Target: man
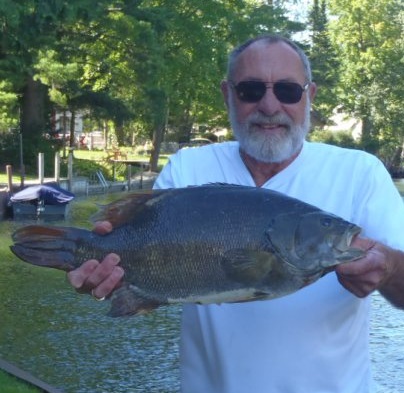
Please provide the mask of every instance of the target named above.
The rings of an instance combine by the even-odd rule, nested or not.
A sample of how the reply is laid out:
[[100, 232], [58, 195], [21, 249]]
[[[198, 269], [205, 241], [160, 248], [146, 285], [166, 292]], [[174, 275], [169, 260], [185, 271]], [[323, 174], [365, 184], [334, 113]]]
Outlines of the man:
[[[325, 393], [368, 393], [372, 391], [368, 343], [370, 293], [377, 289], [397, 307], [404, 308], [404, 253], [397, 249], [404, 249], [404, 205], [384, 166], [374, 157], [362, 152], [305, 142], [309, 127], [310, 104], [316, 93], [316, 85], [312, 82], [309, 63], [303, 52], [290, 41], [279, 37], [267, 36], [249, 41], [232, 52], [229, 61], [227, 80], [222, 83], [222, 90], [228, 110], [231, 124], [238, 142], [215, 144], [195, 149], [183, 149], [173, 156], [156, 181], [156, 188], [182, 187], [213, 182], [222, 182], [275, 189], [331, 212], [363, 227], [362, 235], [370, 238], [356, 238], [352, 244], [368, 251], [366, 258], [339, 266], [335, 274], [329, 274], [312, 285], [284, 298], [259, 302], [202, 306], [185, 305], [182, 318], [181, 349], [181, 384], [183, 393]], [[96, 298], [108, 295], [122, 278], [124, 271], [118, 266], [119, 256], [111, 254], [100, 264], [93, 259], [68, 275], [72, 285], [80, 291], [91, 291]], [[98, 225], [98, 232], [108, 232], [111, 228], [107, 222]]]

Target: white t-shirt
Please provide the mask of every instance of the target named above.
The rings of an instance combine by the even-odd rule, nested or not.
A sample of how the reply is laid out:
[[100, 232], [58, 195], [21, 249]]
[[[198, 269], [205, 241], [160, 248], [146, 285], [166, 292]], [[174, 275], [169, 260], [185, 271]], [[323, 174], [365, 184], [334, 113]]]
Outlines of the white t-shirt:
[[[279, 299], [238, 304], [206, 305], [185, 305], [183, 309], [180, 352], [182, 393], [369, 393], [371, 389], [371, 378], [368, 348], [370, 299], [358, 299], [340, 285], [334, 273], [330, 273], [315, 283], [291, 295]], [[404, 204], [382, 163], [377, 158], [361, 151], [349, 150], [323, 144], [305, 142], [302, 152], [288, 167], [268, 181], [263, 187], [282, 192], [340, 216], [363, 227], [362, 234], [397, 248], [404, 249]], [[156, 181], [155, 188], [181, 187], [217, 182], [255, 186], [254, 181], [241, 159], [237, 141], [181, 150], [172, 157]]]

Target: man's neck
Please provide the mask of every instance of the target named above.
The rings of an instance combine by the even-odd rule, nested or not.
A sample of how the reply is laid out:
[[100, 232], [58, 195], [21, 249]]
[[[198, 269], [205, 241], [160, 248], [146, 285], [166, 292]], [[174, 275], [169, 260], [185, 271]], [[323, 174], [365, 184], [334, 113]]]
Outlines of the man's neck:
[[240, 155], [244, 163], [252, 176], [257, 187], [260, 187], [264, 184], [270, 179], [276, 175], [292, 163], [300, 153], [301, 149], [290, 158], [284, 161], [277, 163], [267, 163], [259, 161], [245, 153], [244, 151], [240, 150]]

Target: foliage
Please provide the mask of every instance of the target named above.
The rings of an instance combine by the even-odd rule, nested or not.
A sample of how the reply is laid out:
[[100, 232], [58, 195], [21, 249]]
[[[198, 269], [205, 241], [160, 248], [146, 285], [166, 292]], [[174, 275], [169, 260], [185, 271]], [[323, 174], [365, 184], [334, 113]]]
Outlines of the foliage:
[[206, 132], [201, 134], [201, 137], [204, 138], [211, 140], [213, 142], [218, 142], [218, 138], [216, 134], [212, 132]]
[[23, 156], [22, 158], [26, 173], [32, 175], [38, 173], [38, 152], [44, 153], [44, 157], [45, 173], [51, 173], [54, 165], [54, 160], [55, 152], [59, 149], [60, 145], [51, 140], [47, 139], [43, 136], [35, 138], [34, 136], [20, 134], [18, 129], [14, 129], [4, 133], [0, 136], [0, 149], [1, 165], [10, 165], [19, 170], [21, 162], [21, 140]]
[[360, 146], [355, 140], [352, 136], [350, 132], [341, 131], [339, 132], [332, 132], [330, 131], [317, 129], [312, 131], [309, 135], [309, 140], [316, 142], [320, 142], [338, 146], [346, 148], [360, 148]]
[[365, 146], [363, 146], [362, 142], [354, 139], [350, 131], [341, 131], [333, 132], [328, 130], [316, 129], [309, 133], [308, 140], [315, 142], [320, 142], [338, 146], [341, 147], [355, 149], [367, 150], [372, 149], [373, 151], [377, 151], [378, 155], [392, 176], [402, 178], [404, 174], [404, 170], [401, 165], [401, 158], [403, 153], [403, 149], [401, 145], [398, 145], [394, 139], [381, 141], [377, 139], [373, 139]]
[[327, 9], [325, 0], [314, 0], [309, 14], [308, 25], [311, 35], [311, 45], [309, 51], [309, 55], [312, 67], [313, 80], [317, 84], [318, 90], [316, 99], [313, 104], [313, 107], [319, 117], [326, 123], [333, 110], [338, 104], [336, 88], [338, 82], [339, 62], [335, 51], [330, 40], [328, 28], [328, 20]]
[[[87, 177], [90, 179], [94, 178], [96, 172], [101, 171], [106, 179], [112, 180], [113, 176], [113, 168], [112, 164], [109, 160], [105, 159], [101, 161], [96, 161], [89, 159], [79, 159], [75, 158], [73, 163], [74, 173], [75, 176], [82, 176]], [[124, 179], [126, 171], [126, 165], [116, 165], [115, 170], [115, 175], [116, 179]]]
[[[211, 0], [178, 0], [174, 2], [159, 0], [140, 1], [126, 0], [115, 1], [113, 7], [108, 0], [75, 0], [67, 3], [62, 0], [47, 2], [36, 0], [13, 2], [6, 0], [0, 10], [0, 18], [3, 27], [0, 31], [0, 73], [21, 96], [21, 105], [25, 105], [21, 125], [23, 133], [41, 134], [48, 126], [45, 120], [49, 112], [38, 85], [29, 81], [35, 81], [46, 87], [48, 99], [53, 107], [73, 112], [86, 109], [88, 116], [96, 118], [117, 135], [119, 144], [124, 144], [128, 134], [140, 132], [155, 143], [151, 159], [155, 163], [166, 126], [189, 139], [193, 124], [224, 125], [227, 121], [219, 87], [220, 80], [224, 75], [227, 51], [234, 45], [252, 35], [267, 32], [281, 32], [287, 35], [302, 29], [302, 25], [289, 21], [284, 15], [282, 2]], [[44, 102], [40, 108], [31, 108], [30, 96], [36, 96], [36, 102]]]
[[14, 129], [18, 127], [18, 118], [16, 115], [18, 112], [18, 99], [17, 95], [13, 90], [11, 84], [5, 81], [0, 81], [0, 134], [14, 128]]
[[72, 1], [68, 4], [61, 0], [55, 0], [47, 2], [39, 0], [18, 1], [2, 0], [0, 7], [0, 78], [10, 85], [19, 100], [19, 110], [13, 113], [26, 142], [24, 148], [26, 152], [28, 170], [34, 170], [33, 163], [38, 152], [46, 150], [51, 145], [42, 140], [44, 133], [49, 130], [50, 116], [50, 104], [46, 86], [39, 80], [35, 80], [36, 64], [41, 58], [42, 54], [52, 50], [56, 51], [67, 48], [60, 43], [70, 41], [74, 46], [73, 40], [66, 40], [66, 33], [73, 24], [89, 21], [90, 15], [94, 17], [98, 14], [92, 8], [94, 2], [90, 0], [84, 1]]
[[[285, 7], [300, 1], [226, 0], [117, 0], [112, 3], [108, 0], [51, 0], [2, 0], [0, 6], [0, 138], [4, 136], [3, 147], [7, 145], [9, 129], [19, 129], [30, 143], [26, 143], [28, 163], [34, 165], [34, 158], [42, 147], [42, 136], [51, 126], [50, 113], [55, 110], [72, 112], [72, 119], [69, 129], [73, 144], [74, 116], [77, 111], [84, 112], [91, 126], [115, 135], [119, 146], [134, 140], [153, 140], [151, 160], [153, 170], [156, 166], [162, 139], [188, 141], [197, 125], [204, 125], [207, 130], [227, 126], [227, 117], [219, 86], [225, 73], [227, 53], [235, 45], [254, 35], [265, 33], [281, 33], [289, 37], [305, 28], [303, 24], [292, 21], [286, 16]], [[364, 129], [362, 144], [369, 150], [380, 152], [379, 145], [386, 141], [398, 144], [404, 141], [401, 103], [403, 94], [403, 8], [400, 0], [313, 0], [308, 21], [310, 39], [307, 48], [312, 61], [314, 79], [320, 88], [313, 107], [325, 122], [336, 104], [342, 103], [346, 112], [363, 119]], [[7, 156], [16, 158], [15, 151], [11, 150]]]
[[361, 118], [363, 122], [362, 137], [362, 144], [369, 151], [377, 140], [381, 146], [384, 141], [395, 139], [397, 145], [403, 145], [402, 98], [404, 94], [404, 81], [402, 77], [404, 70], [404, 25], [403, 21], [404, 15], [403, 2], [398, 0], [330, 0], [330, 9], [334, 17], [331, 24], [331, 36], [341, 62], [341, 82], [339, 88], [341, 101], [346, 111], [357, 117]]
[[74, 175], [77, 176], [84, 176], [89, 177], [93, 176], [96, 171], [100, 170], [103, 172], [107, 172], [105, 165], [102, 165], [102, 162], [98, 162], [91, 160], [83, 159], [79, 159], [75, 158], [73, 166], [74, 166]]

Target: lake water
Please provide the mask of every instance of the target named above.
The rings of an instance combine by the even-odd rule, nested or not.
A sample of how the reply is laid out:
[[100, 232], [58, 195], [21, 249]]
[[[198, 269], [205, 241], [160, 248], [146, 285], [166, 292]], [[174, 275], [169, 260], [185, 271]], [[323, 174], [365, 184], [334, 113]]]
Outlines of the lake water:
[[395, 308], [390, 305], [378, 294], [373, 294], [371, 322], [370, 341], [374, 377], [378, 385], [377, 393], [400, 393], [404, 392], [404, 312]]
[[[1, 261], [0, 267], [0, 357], [14, 363], [47, 382], [64, 389], [66, 393], [130, 393], [134, 392], [163, 393], [177, 392], [179, 388], [178, 373], [178, 346], [180, 307], [174, 306], [160, 308], [146, 316], [114, 319], [105, 316], [109, 306], [107, 302], [96, 302], [88, 296], [76, 294], [67, 283], [64, 273], [50, 269], [36, 268], [18, 261], [10, 256], [9, 260]], [[380, 295], [374, 294], [371, 325], [371, 348], [374, 376], [379, 386], [378, 393], [404, 393], [404, 313], [387, 304]], [[0, 231], [12, 231], [16, 223], [0, 223]]]
[[[1, 280], [2, 294], [0, 338], [0, 356], [15, 363], [47, 382], [64, 389], [66, 393], [126, 393], [131, 392], [166, 393], [177, 392], [179, 387], [178, 374], [178, 343], [180, 307], [166, 307], [139, 318], [125, 318], [113, 319], [105, 316], [107, 304], [97, 303], [85, 296], [76, 295], [65, 282], [64, 278], [53, 278], [53, 284], [48, 291], [44, 281], [40, 295], [25, 290], [13, 291], [14, 296], [4, 291], [5, 280]], [[378, 393], [402, 393], [404, 389], [404, 313], [388, 305], [379, 295], [374, 295], [371, 334], [371, 349], [375, 379], [378, 384]], [[35, 279], [38, 273], [25, 269], [20, 283]]]

